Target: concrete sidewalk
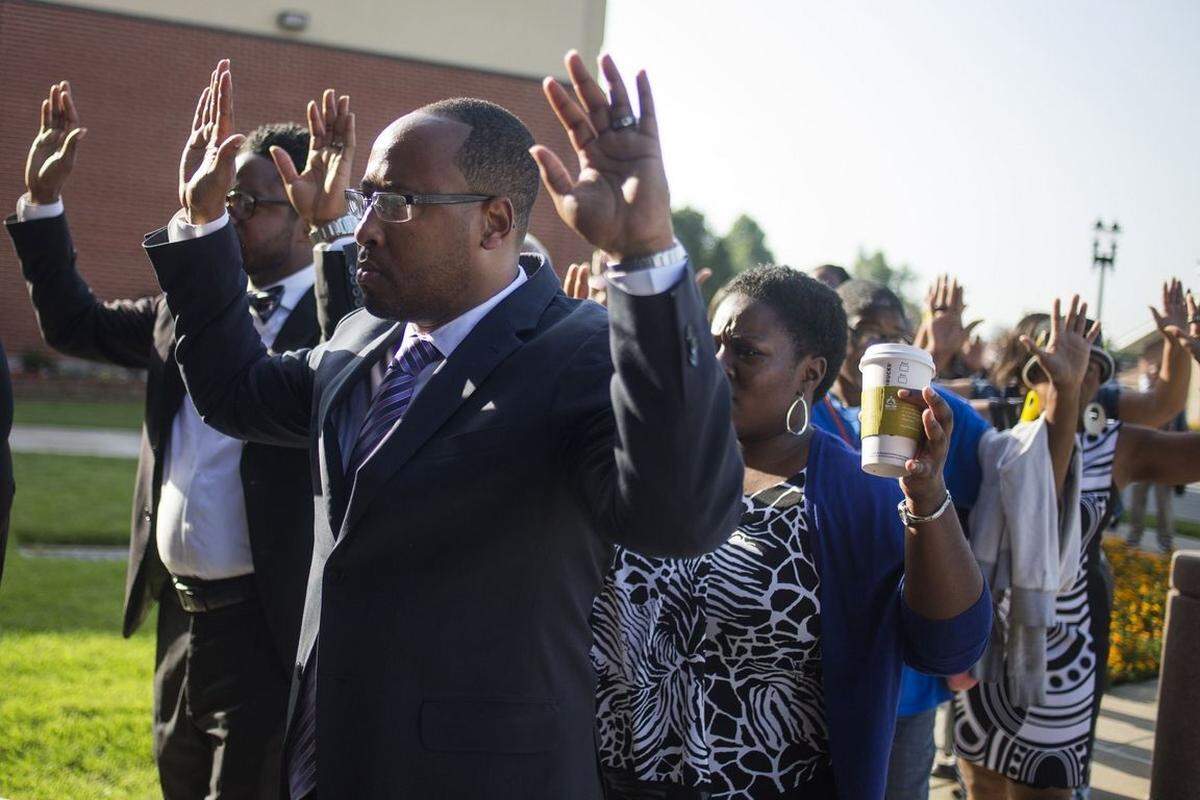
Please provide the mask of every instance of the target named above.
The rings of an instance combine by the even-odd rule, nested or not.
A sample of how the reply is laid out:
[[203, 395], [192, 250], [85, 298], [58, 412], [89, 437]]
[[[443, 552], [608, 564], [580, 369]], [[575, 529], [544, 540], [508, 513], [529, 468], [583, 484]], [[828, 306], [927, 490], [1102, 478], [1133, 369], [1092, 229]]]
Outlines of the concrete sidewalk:
[[[1157, 539], [1153, 528], [1149, 528], [1144, 531], [1143, 536], [1138, 548], [1142, 552], [1155, 555], [1161, 555], [1157, 545]], [[1173, 538], [1173, 543], [1176, 550], [1192, 551], [1200, 550], [1200, 539], [1193, 538], [1176, 534]], [[1104, 533], [1106, 539], [1114, 539], [1119, 542], [1124, 542], [1130, 531], [1129, 523], [1121, 523], [1116, 530], [1109, 530]]]
[[45, 454], [137, 458], [140, 452], [140, 433], [122, 430], [92, 429], [26, 425], [14, 425], [8, 441], [14, 453], [34, 453]]
[[[1144, 800], [1148, 797], [1151, 755], [1153, 751], [1154, 732], [1157, 710], [1157, 680], [1117, 686], [1103, 697], [1093, 757], [1090, 800]], [[954, 782], [936, 779], [931, 786], [930, 800], [955, 800]]]
[[127, 546], [53, 545], [21, 545], [18, 550], [22, 556], [37, 558], [68, 559], [90, 561], [125, 561], [129, 555]]

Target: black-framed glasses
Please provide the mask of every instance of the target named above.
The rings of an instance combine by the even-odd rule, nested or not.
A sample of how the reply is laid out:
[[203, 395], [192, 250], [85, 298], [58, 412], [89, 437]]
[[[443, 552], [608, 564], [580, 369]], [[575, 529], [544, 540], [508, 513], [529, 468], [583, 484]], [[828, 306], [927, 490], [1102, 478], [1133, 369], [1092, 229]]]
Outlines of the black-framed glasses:
[[348, 213], [359, 219], [363, 219], [370, 210], [374, 210], [377, 216], [385, 222], [400, 223], [408, 221], [412, 218], [413, 206], [418, 205], [451, 204], [465, 204], [485, 201], [491, 199], [492, 195], [473, 194], [416, 194], [381, 192], [366, 194], [358, 190], [346, 189], [345, 194], [348, 205]]
[[291, 205], [287, 199], [272, 199], [258, 198], [243, 191], [234, 189], [226, 194], [225, 201], [226, 208], [235, 219], [243, 221], [250, 219], [260, 205]]

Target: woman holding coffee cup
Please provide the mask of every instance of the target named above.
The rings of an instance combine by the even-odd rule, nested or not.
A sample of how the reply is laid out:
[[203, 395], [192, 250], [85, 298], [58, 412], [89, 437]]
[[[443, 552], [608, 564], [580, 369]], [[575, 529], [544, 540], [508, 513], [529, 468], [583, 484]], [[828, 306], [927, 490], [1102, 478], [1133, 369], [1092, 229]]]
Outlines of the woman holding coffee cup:
[[[1046, 703], [1021, 707], [1011, 700], [1006, 682], [980, 684], [958, 696], [955, 704], [956, 748], [970, 800], [1001, 800], [1008, 797], [1066, 800], [1087, 781], [1108, 646], [1109, 602], [1101, 573], [1101, 536], [1112, 513], [1112, 501], [1131, 480], [1183, 484], [1200, 480], [1200, 433], [1169, 432], [1106, 419], [1102, 407], [1093, 401], [1100, 384], [1112, 376], [1113, 360], [1097, 343], [1098, 329], [1088, 324], [1076, 296], [1063, 318], [1057, 301], [1044, 329], [1021, 339], [1032, 353], [1021, 375], [1049, 416], [1060, 417], [1049, 437], [1056, 484], [1063, 485], [1074, 446], [1081, 453], [1080, 510], [1083, 536], [1079, 562], [1071, 585], [1055, 599], [1057, 623], [1047, 631]], [[1065, 436], [1067, 447], [1055, 441]]]
[[[812, 411], [814, 426], [836, 436], [853, 449], [858, 450], [864, 444], [861, 421], [865, 380], [869, 371], [863, 371], [863, 359], [870, 348], [879, 345], [912, 345], [912, 329], [903, 303], [895, 293], [881, 284], [869, 280], [853, 279], [840, 285], [837, 290], [845, 311], [848, 332], [846, 354], [830, 390], [814, 404]], [[977, 455], [979, 441], [990, 425], [961, 396], [936, 384], [935, 389], [950, 408], [954, 422], [944, 474], [956, 507], [964, 512], [974, 505], [982, 475]], [[908, 351], [914, 359], [923, 358], [915, 347]], [[874, 460], [873, 454], [868, 454], [868, 461]]]
[[846, 319], [837, 295], [823, 284], [786, 267], [759, 267], [736, 276], [715, 311], [711, 331], [732, 388], [732, 417], [746, 463], [743, 523], [716, 552], [693, 560], [654, 560], [620, 548], [594, 612], [600, 752], [609, 798], [877, 798], [883, 793], [902, 662], [938, 675], [964, 671], [979, 657], [990, 627], [990, 597], [965, 540], [942, 475], [953, 426], [951, 410], [933, 390], [899, 392], [896, 399], [913, 406], [923, 434], [898, 483], [863, 473], [859, 455], [811, 424], [810, 411], [829, 388], [846, 353]]
[[[862, 449], [864, 468], [895, 474], [918, 432], [906, 408], [893, 402], [887, 413], [902, 420], [886, 419], [888, 430], [884, 430], [883, 406], [904, 385], [927, 384], [933, 370], [933, 359], [912, 345], [911, 327], [902, 300], [884, 285], [868, 280], [854, 279], [841, 284], [837, 290], [845, 309], [847, 329], [846, 357], [829, 392], [813, 406], [813, 425], [841, 439], [850, 449]], [[934, 731], [937, 706], [953, 697], [944, 680], [905, 668], [902, 678], [893, 749], [886, 796], [890, 799], [923, 796], [928, 793], [929, 776], [935, 756]], [[967, 401], [954, 392], [935, 384], [935, 388], [954, 416], [944, 471], [945, 480], [957, 511], [965, 517], [977, 500], [983, 475], [978, 455], [980, 441], [990, 426]], [[908, 437], [894, 435], [899, 421]], [[902, 361], [888, 360], [887, 355], [899, 355]], [[899, 382], [904, 367], [905, 384]]]

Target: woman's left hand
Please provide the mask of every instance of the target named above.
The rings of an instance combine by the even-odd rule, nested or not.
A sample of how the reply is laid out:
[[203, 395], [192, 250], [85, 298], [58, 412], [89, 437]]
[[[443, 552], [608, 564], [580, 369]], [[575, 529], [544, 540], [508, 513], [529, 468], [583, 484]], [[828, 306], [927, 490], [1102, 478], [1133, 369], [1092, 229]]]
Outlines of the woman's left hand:
[[943, 476], [943, 470], [947, 458], [953, 423], [953, 414], [947, 402], [930, 386], [918, 394], [906, 389], [899, 392], [900, 399], [922, 409], [922, 421], [925, 435], [919, 443], [913, 457], [905, 463], [907, 474], [899, 479], [901, 488], [909, 502], [910, 512], [919, 515], [928, 515], [936, 512], [945, 500], [947, 491]]

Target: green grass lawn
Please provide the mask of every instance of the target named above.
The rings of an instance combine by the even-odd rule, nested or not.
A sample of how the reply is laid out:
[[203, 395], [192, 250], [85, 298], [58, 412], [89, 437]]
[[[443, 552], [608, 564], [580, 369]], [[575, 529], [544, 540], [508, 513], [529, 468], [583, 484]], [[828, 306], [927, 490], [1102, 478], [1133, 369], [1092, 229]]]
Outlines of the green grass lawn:
[[14, 409], [14, 420], [16, 424], [42, 425], [140, 430], [144, 413], [144, 405], [139, 401], [93, 402], [79, 401], [34, 400], [17, 398]]
[[17, 486], [12, 518], [12, 531], [21, 544], [59, 544], [126, 545], [129, 538], [133, 484], [137, 463], [133, 459], [17, 453], [13, 455], [15, 479]]
[[82, 800], [86, 798], [150, 798], [160, 796], [151, 748], [151, 712], [154, 653], [153, 615], [130, 641], [120, 637], [124, 563], [24, 558], [10, 549], [0, 592], [0, 796], [12, 800]]

